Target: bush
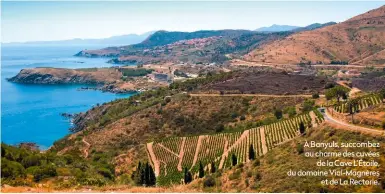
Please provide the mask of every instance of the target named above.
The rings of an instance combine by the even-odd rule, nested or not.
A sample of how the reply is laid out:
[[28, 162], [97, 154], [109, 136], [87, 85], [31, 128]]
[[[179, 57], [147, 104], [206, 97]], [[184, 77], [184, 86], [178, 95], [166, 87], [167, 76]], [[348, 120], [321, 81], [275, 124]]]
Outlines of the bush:
[[312, 110], [315, 103], [315, 101], [313, 100], [308, 99], [304, 101], [302, 107], [303, 112], [308, 112]]
[[277, 119], [281, 119], [283, 117], [282, 110], [278, 109], [275, 109], [274, 112], [274, 114]]
[[256, 159], [253, 163], [254, 166], [257, 167], [255, 166], [260, 166], [260, 160], [258, 159]]
[[314, 99], [318, 99], [320, 97], [318, 93], [314, 93], [316, 94], [312, 94], [312, 98]]
[[296, 109], [294, 106], [288, 106], [290, 107], [286, 107], [283, 112], [286, 114], [288, 114], [290, 118], [291, 118], [295, 116], [297, 114]]
[[39, 166], [40, 164], [40, 157], [36, 155], [32, 155], [25, 157], [22, 161], [23, 166], [26, 168], [33, 166]]
[[1, 161], [1, 178], [11, 178], [24, 177], [25, 175], [25, 169], [20, 163], [12, 161], [10, 161], [4, 158], [2, 158]]
[[385, 121], [383, 121], [382, 124], [382, 129], [385, 130]]
[[33, 172], [32, 171], [34, 177], [34, 181], [38, 182], [39, 181], [45, 178], [53, 177], [57, 175], [56, 168], [54, 166], [50, 165], [47, 165], [36, 168]]
[[256, 182], [261, 180], [262, 178], [261, 174], [258, 172], [257, 172], [254, 178], [254, 179]]
[[105, 178], [112, 179], [113, 179], [114, 176], [113, 175], [110, 170], [106, 168], [101, 167], [97, 169], [98, 173], [105, 177]]
[[304, 148], [302, 144], [298, 143], [296, 147], [297, 153], [300, 154], [304, 153]]
[[242, 121], [246, 119], [244, 115], [243, 114], [240, 118], [241, 122]]
[[216, 132], [221, 132], [225, 130], [223, 129], [225, 129], [223, 124], [220, 124], [216, 126], [215, 129]]
[[215, 186], [216, 182], [215, 184], [215, 179], [213, 177], [209, 176], [207, 177], [206, 177], [203, 183], [203, 186], [206, 187], [211, 187]]

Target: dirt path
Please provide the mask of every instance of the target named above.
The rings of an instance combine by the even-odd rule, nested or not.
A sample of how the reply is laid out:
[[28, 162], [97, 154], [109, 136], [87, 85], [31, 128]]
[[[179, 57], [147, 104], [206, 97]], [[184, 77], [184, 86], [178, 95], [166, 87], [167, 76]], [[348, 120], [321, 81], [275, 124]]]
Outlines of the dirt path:
[[[285, 98], [292, 97], [290, 98], [297, 97], [306, 97], [304, 98], [312, 97], [312, 95], [278, 95], [260, 94], [222, 94], [224, 95], [218, 94], [189, 94], [190, 96], [203, 97], [223, 97], [221, 96], [230, 97], [250, 97], [248, 96], [255, 97], [268, 97], [281, 98]], [[320, 95], [320, 97], [324, 97], [324, 95]]]
[[[221, 157], [223, 158], [227, 158], [228, 157], [228, 153], [237, 146], [238, 146], [245, 138], [247, 142], [247, 137], [249, 137], [250, 130], [245, 130], [235, 143], [228, 149], [227, 150], [225, 153], [223, 153]], [[218, 168], [218, 169], [222, 169], [223, 167], [223, 165], [224, 161], [223, 164], [221, 159], [221, 163]]]
[[268, 149], [266, 143], [265, 131], [264, 127], [260, 127], [260, 134], [262, 146], [262, 151], [263, 155], [267, 153], [268, 151]]
[[352, 97], [357, 93], [361, 92], [361, 90], [357, 88], [354, 87], [352, 88], [347, 85], [346, 84], [345, 82], [341, 81], [337, 82], [337, 84], [338, 84], [345, 87], [350, 89], [349, 94], [350, 97]]
[[184, 154], [184, 149], [186, 138], [187, 137], [183, 137], [181, 146], [179, 154], [179, 160], [177, 168], [178, 168], [178, 171], [182, 171], [182, 162]]
[[328, 124], [338, 128], [351, 131], [355, 131], [359, 132], [376, 136], [385, 136], [385, 131], [381, 130], [379, 130], [363, 127], [354, 125], [344, 122], [332, 117], [329, 113], [328, 109], [325, 109], [325, 113], [323, 113], [326, 123], [328, 123]]
[[157, 143], [157, 145], [161, 147], [170, 153], [176, 156], [177, 157], [179, 157], [179, 155], [174, 152], [160, 143]]
[[88, 151], [91, 145], [91, 144], [86, 141], [84, 137], [83, 137], [82, 141], [86, 146], [86, 147], [83, 151], [86, 159], [88, 157], [89, 153]]
[[312, 111], [310, 112], [309, 113], [309, 114], [311, 118], [312, 127], [317, 127], [318, 125], [316, 121], [317, 118], [314, 112]]
[[155, 173], [156, 176], [159, 176], [160, 172], [160, 166], [159, 162], [156, 157], [153, 150], [153, 142], [149, 143], [147, 143], [147, 149], [150, 155], [152, 161], [153, 161]]
[[195, 153], [193, 161], [192, 167], [195, 166], [196, 163], [198, 158], [198, 155], [202, 142], [203, 139], [207, 137], [203, 135], [202, 135], [200, 136], [199, 136], [197, 144]]

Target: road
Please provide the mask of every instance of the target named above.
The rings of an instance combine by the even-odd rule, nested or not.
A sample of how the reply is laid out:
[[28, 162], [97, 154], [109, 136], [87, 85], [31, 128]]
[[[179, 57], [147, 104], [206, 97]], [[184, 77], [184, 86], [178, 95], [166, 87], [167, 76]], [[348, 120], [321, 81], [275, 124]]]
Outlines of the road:
[[[192, 94], [191, 92], [190, 96], [207, 97], [223, 96], [228, 97], [245, 97], [249, 96], [254, 97], [269, 97], [280, 98], [297, 97], [306, 97], [304, 98], [312, 97], [312, 95], [300, 95], [302, 94], [296, 95], [278, 95], [260, 94], [222, 94]], [[320, 95], [320, 97], [324, 97], [324, 95]]]
[[385, 131], [383, 130], [379, 130], [368, 128], [350, 124], [339, 120], [332, 117], [327, 109], [323, 109], [326, 111], [320, 111], [323, 115], [325, 119], [326, 123], [333, 125], [337, 125], [338, 126], [342, 129], [364, 133], [373, 135], [378, 136], [385, 136]]

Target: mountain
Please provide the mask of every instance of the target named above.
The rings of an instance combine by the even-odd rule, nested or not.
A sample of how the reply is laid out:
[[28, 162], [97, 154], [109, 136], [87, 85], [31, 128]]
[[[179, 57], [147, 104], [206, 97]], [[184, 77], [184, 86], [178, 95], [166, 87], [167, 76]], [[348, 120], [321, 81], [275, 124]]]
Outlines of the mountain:
[[309, 31], [304, 31], [296, 33], [279, 40], [266, 44], [244, 56], [246, 60], [265, 63], [288, 64], [308, 63], [339, 64], [376, 65], [380, 65], [385, 64], [385, 6], [367, 12], [340, 23]]
[[255, 31], [262, 32], [273, 32], [290, 31], [301, 27], [297, 26], [283, 25], [281, 25], [273, 24], [272, 26], [268, 27], [262, 27], [255, 30]]
[[324, 27], [332, 25], [337, 24], [336, 22], [328, 22], [323, 24], [319, 23], [314, 23], [304, 27], [300, 27], [292, 30], [294, 32], [299, 32], [304, 31], [313, 30]]
[[183, 62], [192, 64], [203, 63], [222, 63], [230, 59], [226, 54], [242, 56], [260, 45], [264, 43], [282, 38], [290, 34], [290, 32], [283, 32], [265, 33], [243, 30], [219, 30], [217, 31], [176, 32], [159, 31], [150, 36], [141, 43], [132, 45], [117, 47], [111, 47], [95, 50], [83, 50], [76, 54], [76, 56], [95, 57], [113, 57], [109, 62], [121, 64], [143, 64], [165, 62]]
[[105, 45], [112, 46], [125, 45], [136, 44], [141, 42], [147, 38], [149, 36], [155, 32], [145, 32], [147, 33], [139, 34], [130, 34], [117, 36], [113, 36], [108, 38], [96, 39], [79, 39], [81, 38], [67, 40], [51, 41], [41, 41], [21, 42], [3, 43], [1, 44], [8, 45], [61, 45]]

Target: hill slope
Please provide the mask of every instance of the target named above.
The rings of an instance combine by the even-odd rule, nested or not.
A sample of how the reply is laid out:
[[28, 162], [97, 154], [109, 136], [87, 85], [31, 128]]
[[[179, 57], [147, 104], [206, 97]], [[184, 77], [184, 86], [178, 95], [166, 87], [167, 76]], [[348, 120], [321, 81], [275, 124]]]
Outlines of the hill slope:
[[263, 46], [251, 52], [244, 57], [251, 61], [271, 63], [285, 63], [296, 64], [302, 62], [323, 63], [327, 64], [333, 61], [343, 61], [352, 64], [365, 64], [376, 65], [385, 64], [384, 56], [385, 42], [385, 5], [379, 8], [352, 18], [344, 22], [311, 31], [306, 31], [294, 34], [285, 38]]

